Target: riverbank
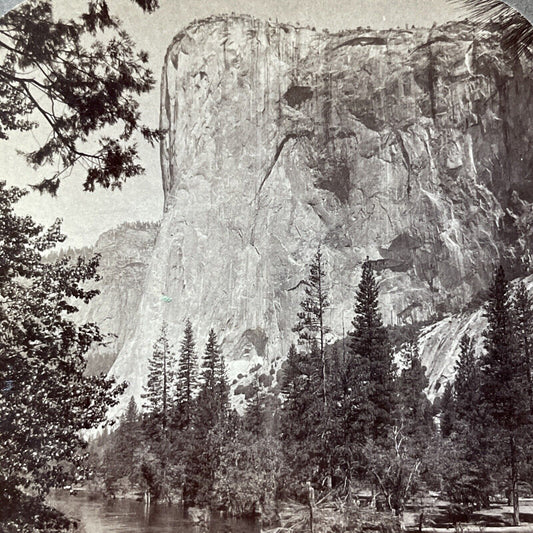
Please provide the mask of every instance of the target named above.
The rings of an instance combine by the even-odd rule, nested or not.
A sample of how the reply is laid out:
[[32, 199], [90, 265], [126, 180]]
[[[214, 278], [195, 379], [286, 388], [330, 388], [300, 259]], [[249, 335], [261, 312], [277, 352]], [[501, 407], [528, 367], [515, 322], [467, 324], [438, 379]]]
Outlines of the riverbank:
[[[89, 498], [85, 495], [71, 495], [65, 491], [53, 493], [48, 500], [49, 504], [53, 506], [75, 521], [78, 525], [77, 533], [198, 533], [198, 528], [194, 521], [188, 518], [180, 505], [155, 502], [148, 506], [141, 502], [130, 499], [95, 499]], [[245, 520], [225, 519], [216, 516], [212, 516], [209, 523], [209, 533], [259, 533], [260, 529], [253, 522]]]

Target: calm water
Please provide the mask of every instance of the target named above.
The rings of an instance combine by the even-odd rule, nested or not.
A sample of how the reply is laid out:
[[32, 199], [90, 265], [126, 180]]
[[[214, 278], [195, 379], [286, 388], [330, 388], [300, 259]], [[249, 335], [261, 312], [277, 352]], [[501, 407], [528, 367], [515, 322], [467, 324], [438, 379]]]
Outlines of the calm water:
[[[129, 500], [91, 500], [82, 496], [56, 496], [50, 499], [51, 504], [62, 511], [70, 517], [79, 520], [82, 533], [201, 533], [200, 529], [183, 517], [182, 509], [177, 506], [169, 506], [165, 504], [152, 504], [148, 509], [143, 503]], [[258, 533], [259, 529], [254, 523], [242, 520], [229, 520], [213, 519], [211, 522], [210, 533]]]

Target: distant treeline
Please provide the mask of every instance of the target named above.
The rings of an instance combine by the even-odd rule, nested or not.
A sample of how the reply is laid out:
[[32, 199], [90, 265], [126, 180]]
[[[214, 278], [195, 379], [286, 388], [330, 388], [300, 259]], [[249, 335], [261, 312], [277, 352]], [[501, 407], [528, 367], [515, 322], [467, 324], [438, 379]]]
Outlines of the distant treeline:
[[[55, 249], [46, 254], [43, 259], [47, 262], [52, 263], [67, 257], [72, 258], [82, 257], [82, 258], [87, 259], [96, 253], [96, 245], [91, 246], [75, 247], [68, 247], [60, 249]], [[135, 230], [144, 231], [157, 230], [160, 226], [160, 221], [135, 221], [131, 222], [125, 222], [114, 228], [105, 232], [101, 235], [111, 232], [116, 232], [118, 233], [132, 229]]]

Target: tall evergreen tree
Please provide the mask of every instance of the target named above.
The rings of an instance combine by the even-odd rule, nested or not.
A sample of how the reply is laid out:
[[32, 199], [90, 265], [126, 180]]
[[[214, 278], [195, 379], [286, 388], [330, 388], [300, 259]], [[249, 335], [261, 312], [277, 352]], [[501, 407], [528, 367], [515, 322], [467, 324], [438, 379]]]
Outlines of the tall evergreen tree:
[[481, 377], [479, 363], [476, 357], [472, 339], [468, 335], [464, 335], [461, 339], [460, 344], [460, 354], [455, 366], [454, 395], [456, 417], [460, 420], [471, 421], [479, 423], [481, 415], [480, 410], [480, 395]]
[[165, 322], [161, 328], [160, 336], [154, 344], [152, 356], [149, 361], [149, 370], [147, 382], [142, 398], [146, 400], [144, 407], [148, 414], [156, 419], [160, 419], [163, 431], [167, 426], [169, 410], [171, 404], [172, 390], [174, 381], [175, 363], [175, 356], [169, 343], [167, 333], [167, 326]]
[[245, 430], [257, 437], [265, 436], [266, 429], [265, 395], [261, 391], [258, 380], [254, 380], [252, 384], [253, 392], [247, 403], [246, 410], [244, 416], [243, 424]]
[[444, 448], [442, 474], [445, 490], [452, 501], [469, 507], [479, 508], [487, 506], [492, 489], [491, 474], [493, 470], [493, 455], [489, 453], [491, 434], [484, 422], [484, 410], [481, 399], [481, 374], [479, 361], [476, 357], [472, 339], [467, 334], [460, 339], [460, 354], [455, 366], [455, 379], [453, 387], [448, 383], [445, 393], [449, 390], [450, 395], [443, 399], [443, 412], [441, 420], [441, 435], [447, 439]]
[[356, 295], [355, 314], [352, 324], [354, 329], [349, 333], [350, 337], [349, 347], [355, 368], [353, 374], [357, 381], [353, 384], [361, 398], [366, 410], [364, 417], [368, 434], [371, 438], [376, 439], [387, 432], [387, 427], [391, 425], [394, 406], [394, 367], [391, 349], [386, 331], [378, 307], [378, 300], [379, 292], [370, 261], [366, 261], [363, 265], [362, 274]]
[[514, 525], [519, 525], [519, 509], [518, 490], [520, 455], [521, 449], [531, 426], [531, 415], [528, 388], [527, 367], [518, 347], [513, 329], [512, 310], [509, 286], [502, 266], [496, 271], [486, 307], [488, 326], [484, 333], [485, 341], [485, 351], [481, 360], [481, 388], [482, 400], [487, 413], [487, 424], [499, 443], [505, 443], [507, 459], [510, 471], [510, 491], [512, 495]]
[[336, 357], [332, 358], [330, 373], [330, 386], [331, 396], [328, 434], [332, 451], [332, 463], [336, 483], [346, 488], [347, 493], [351, 492], [355, 482], [364, 476], [364, 465], [363, 450], [366, 438], [363, 426], [368, 422], [365, 417], [366, 411], [364, 404], [364, 399], [358, 386], [359, 380], [358, 371], [353, 354], [341, 354], [337, 352]]
[[[128, 404], [127, 409], [121, 419], [118, 427], [108, 440], [107, 447], [103, 457], [104, 479], [108, 493], [115, 495], [120, 489], [129, 490], [140, 481], [141, 473], [138, 458], [142, 442], [142, 431], [140, 414], [133, 395]], [[123, 486], [126, 479], [129, 486]]]
[[197, 503], [209, 503], [209, 494], [213, 487], [216, 472], [220, 459], [221, 450], [230, 425], [229, 406], [229, 390], [225, 373], [224, 359], [219, 346], [216, 334], [212, 328], [209, 332], [202, 365], [199, 388], [193, 420], [193, 429], [192, 438], [195, 443], [195, 448], [191, 448], [187, 463], [186, 474], [187, 479], [184, 498], [186, 504]]
[[398, 397], [396, 414], [397, 424], [403, 427], [403, 433], [411, 439], [411, 449], [418, 447], [418, 452], [425, 448], [433, 432], [433, 417], [432, 406], [426, 395], [425, 390], [429, 384], [426, 369], [422, 364], [416, 343], [411, 343], [404, 351], [404, 364], [399, 377], [397, 387]]
[[403, 350], [403, 365], [397, 383], [397, 396], [392, 427], [383, 426], [382, 429], [388, 429], [387, 436], [381, 435], [377, 438], [369, 440], [366, 450], [369, 463], [369, 468], [382, 492], [386, 495], [388, 504], [397, 516], [402, 516], [408, 499], [414, 495], [418, 489], [422, 465], [427, 461], [427, 454], [434, 432], [432, 413], [432, 407], [424, 391], [429, 383], [426, 373], [426, 368], [422, 365], [416, 342], [412, 342]]
[[216, 376], [217, 396], [217, 400], [220, 407], [220, 415], [223, 417], [228, 414], [230, 405], [230, 389], [227, 376], [225, 359], [222, 353], [220, 351], [217, 367]]
[[530, 404], [530, 409], [533, 409], [533, 382], [532, 378], [533, 366], [533, 300], [523, 282], [519, 282], [514, 292], [511, 303], [512, 309], [512, 317], [518, 356], [522, 358], [524, 363]]
[[321, 378], [323, 402], [327, 405], [327, 368], [325, 350], [325, 337], [329, 330], [325, 322], [325, 312], [329, 306], [328, 293], [324, 260], [320, 245], [311, 263], [308, 279], [303, 281], [305, 296], [300, 304], [301, 310], [298, 314], [298, 321], [292, 330], [298, 333], [298, 343], [306, 348], [309, 354], [315, 350], [315, 345], [318, 346], [321, 369]]
[[212, 328], [209, 332], [203, 360], [200, 381], [200, 388], [198, 398], [198, 414], [203, 419], [201, 423], [207, 430], [212, 427], [222, 418], [229, 408], [229, 394], [224, 359], [219, 346], [216, 334]]
[[127, 426], [133, 425], [138, 423], [139, 419], [139, 411], [134, 397], [132, 395], [131, 397], [124, 415], [124, 425]]
[[178, 369], [176, 379], [176, 391], [175, 400], [177, 412], [182, 423], [186, 426], [190, 423], [192, 414], [193, 402], [197, 386], [197, 359], [191, 321], [187, 319], [185, 324], [184, 337], [181, 343]]
[[312, 347], [311, 355], [305, 352], [299, 352], [295, 346], [291, 345], [284, 369], [281, 385], [283, 400], [281, 408], [280, 421], [281, 438], [283, 442], [286, 461], [297, 484], [315, 478], [320, 470], [319, 464], [324, 458], [321, 433], [324, 426], [324, 405], [321, 396], [321, 381], [316, 373], [317, 365], [320, 361], [318, 347], [316, 343]]
[[452, 433], [455, 427], [456, 414], [453, 385], [454, 382], [448, 381], [445, 386], [443, 394], [441, 398], [440, 407], [440, 431], [443, 438], [448, 438]]

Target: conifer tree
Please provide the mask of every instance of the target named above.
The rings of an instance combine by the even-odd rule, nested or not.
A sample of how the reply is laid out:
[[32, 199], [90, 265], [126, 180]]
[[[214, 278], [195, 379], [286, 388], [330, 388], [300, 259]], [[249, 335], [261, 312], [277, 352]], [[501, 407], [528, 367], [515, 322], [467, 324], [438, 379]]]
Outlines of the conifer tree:
[[533, 410], [533, 382], [532, 378], [533, 366], [533, 300], [523, 282], [519, 282], [514, 292], [511, 303], [512, 309], [512, 315], [516, 344], [517, 349], [525, 367], [524, 371], [526, 376], [528, 392], [530, 404], [530, 409]]
[[329, 420], [329, 439], [332, 450], [332, 460], [333, 470], [337, 472], [336, 476], [341, 484], [350, 492], [355, 481], [362, 478], [364, 474], [364, 462], [362, 453], [365, 443], [366, 436], [362, 428], [366, 421], [365, 416], [366, 410], [363, 404], [364, 399], [357, 386], [359, 376], [353, 355], [349, 353], [341, 356], [337, 352], [337, 356], [333, 358], [330, 372], [331, 382], [330, 388], [331, 396]]
[[487, 506], [492, 488], [491, 483], [491, 470], [493, 470], [493, 457], [489, 450], [489, 444], [492, 436], [484, 421], [484, 411], [481, 399], [481, 374], [479, 362], [475, 355], [473, 341], [467, 334], [460, 339], [460, 354], [455, 366], [455, 382], [446, 386], [441, 423], [441, 435], [447, 439], [444, 448], [442, 474], [445, 489], [452, 501], [470, 507], [479, 508]]
[[424, 391], [429, 383], [425, 368], [421, 362], [416, 342], [412, 342], [403, 350], [403, 367], [399, 376], [396, 390], [397, 396], [392, 427], [383, 426], [382, 430], [388, 428], [388, 434], [369, 440], [366, 449], [366, 456], [369, 462], [369, 467], [381, 491], [386, 495], [388, 504], [397, 516], [402, 516], [407, 501], [418, 489], [422, 466], [425, 462], [433, 435], [432, 407]]
[[133, 425], [138, 423], [139, 419], [139, 411], [134, 397], [132, 395], [131, 397], [124, 415], [124, 425], [128, 426]]
[[223, 417], [227, 415], [229, 410], [230, 398], [229, 400], [230, 389], [227, 376], [225, 361], [223, 354], [220, 351], [218, 361], [216, 375], [217, 399], [220, 409], [219, 413]]
[[481, 389], [482, 401], [487, 414], [487, 425], [494, 434], [498, 443], [505, 443], [507, 458], [510, 470], [510, 491], [512, 495], [514, 525], [519, 525], [519, 510], [518, 491], [520, 452], [531, 426], [531, 415], [528, 388], [527, 367], [518, 347], [513, 329], [512, 308], [509, 288], [503, 267], [499, 266], [496, 272], [486, 307], [488, 326], [484, 333], [485, 341], [485, 351], [481, 360]]
[[133, 395], [128, 404], [126, 412], [122, 416], [118, 427], [111, 436], [110, 441], [103, 457], [104, 477], [106, 488], [109, 493], [115, 495], [119, 489], [118, 483], [124, 479], [128, 479], [130, 487], [139, 481], [141, 475], [137, 457], [142, 441], [141, 421], [139, 412]]
[[317, 367], [316, 362], [320, 362], [318, 346], [314, 342], [311, 355], [298, 351], [294, 344], [290, 347], [288, 356], [284, 369], [281, 385], [283, 400], [281, 408], [280, 421], [281, 439], [284, 443], [284, 450], [287, 463], [297, 483], [309, 480], [316, 476], [319, 464], [323, 459], [323, 446], [321, 434], [324, 427], [324, 406], [321, 396], [321, 384], [316, 374]]
[[265, 405], [265, 399], [264, 395], [261, 391], [258, 381], [254, 380], [252, 384], [253, 392], [247, 403], [246, 409], [243, 422], [244, 424], [244, 429], [256, 437], [260, 437], [265, 435], [265, 424], [266, 420]]
[[472, 339], [468, 335], [464, 335], [461, 339], [460, 344], [460, 354], [455, 367], [454, 392], [454, 401], [456, 417], [461, 420], [479, 422], [481, 414], [480, 411], [480, 393], [481, 379], [479, 363], [476, 357]]
[[142, 397], [146, 401], [143, 407], [152, 418], [161, 420], [162, 429], [165, 430], [167, 425], [169, 409], [171, 404], [172, 390], [174, 381], [175, 363], [175, 356], [169, 343], [167, 335], [167, 325], [163, 322], [159, 338], [154, 344], [152, 356], [149, 361], [149, 370], [147, 382]]
[[440, 431], [443, 438], [448, 438], [452, 433], [455, 427], [456, 414], [454, 396], [453, 385], [452, 381], [448, 381], [445, 386], [441, 401]]
[[385, 434], [392, 421], [392, 415], [394, 408], [394, 367], [391, 349], [378, 307], [378, 298], [379, 292], [370, 262], [366, 261], [363, 265], [362, 274], [356, 295], [355, 314], [352, 324], [354, 329], [349, 333], [350, 337], [349, 349], [354, 362], [355, 368], [353, 374], [357, 381], [353, 384], [367, 412], [362, 416], [363, 426], [371, 438], [376, 439], [381, 435]]
[[189, 425], [191, 420], [193, 405], [193, 401], [197, 385], [197, 359], [191, 321], [187, 319], [185, 324], [184, 337], [181, 343], [178, 370], [176, 380], [176, 406], [180, 419], [185, 426]]
[[[316, 403], [317, 391], [314, 370], [314, 366], [309, 362], [309, 357], [298, 351], [294, 344], [290, 347], [281, 383], [281, 388], [284, 399], [282, 408], [286, 422], [285, 434], [290, 434], [290, 438], [294, 440], [304, 440], [309, 435], [316, 420]], [[299, 424], [294, 424], [295, 419], [299, 420]], [[307, 423], [309, 417], [309, 425]]]
[[425, 448], [433, 430], [432, 406], [425, 393], [429, 381], [426, 374], [426, 368], [422, 364], [416, 343], [411, 343], [404, 352], [404, 364], [399, 377], [397, 387], [398, 394], [397, 409], [397, 423], [403, 427], [403, 434], [408, 436], [412, 443], [411, 448]]
[[215, 473], [220, 460], [220, 454], [230, 421], [229, 412], [229, 390], [226, 377], [224, 361], [215, 332], [210, 329], [202, 363], [199, 389], [193, 421], [193, 431], [192, 438], [195, 443], [195, 448], [191, 448], [186, 469], [187, 484], [184, 497], [186, 504], [197, 503], [208, 503], [215, 478]]
[[207, 430], [215, 425], [223, 416], [227, 412], [229, 399], [229, 394], [224, 359], [218, 343], [216, 334], [212, 328], [209, 332], [203, 360], [200, 382], [200, 389], [198, 397], [198, 409], [203, 419], [202, 423]]
[[325, 322], [325, 312], [329, 306], [325, 267], [320, 245], [310, 266], [309, 278], [303, 281], [305, 296], [300, 304], [301, 310], [298, 314], [298, 321], [292, 330], [298, 334], [298, 343], [306, 348], [309, 354], [316, 350], [315, 345], [318, 347], [319, 353], [322, 393], [323, 403], [327, 405], [327, 392], [326, 388], [327, 378], [327, 368], [325, 350], [325, 337], [329, 330]]

